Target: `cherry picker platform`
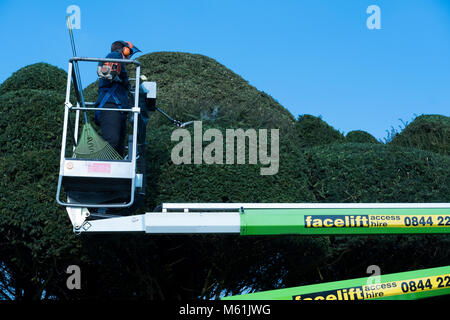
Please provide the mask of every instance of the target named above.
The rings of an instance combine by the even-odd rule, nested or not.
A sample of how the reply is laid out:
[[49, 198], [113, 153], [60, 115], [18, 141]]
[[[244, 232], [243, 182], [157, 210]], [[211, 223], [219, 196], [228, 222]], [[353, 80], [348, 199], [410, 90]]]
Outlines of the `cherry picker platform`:
[[[69, 64], [66, 93], [59, 175], [57, 189], [56, 199], [59, 204], [66, 207], [72, 222], [75, 226], [79, 223], [80, 216], [84, 216], [87, 212], [100, 209], [114, 209], [118, 210], [128, 208], [134, 205], [138, 197], [142, 198], [145, 194], [145, 139], [139, 139], [138, 135], [145, 135], [145, 122], [142, 118], [142, 98], [140, 101], [140, 93], [144, 94], [143, 99], [144, 103], [154, 104], [156, 99], [156, 82], [145, 82], [140, 85], [140, 64], [137, 60], [89, 58], [74, 57], [69, 60]], [[125, 112], [131, 114], [132, 134], [128, 136], [128, 155], [122, 160], [78, 158], [73, 155], [79, 139], [80, 117], [80, 112], [97, 111], [106, 111]], [[132, 64], [136, 67], [135, 78], [131, 79], [135, 81], [134, 92], [134, 105], [129, 108], [116, 109], [110, 108], [97, 108], [94, 102], [85, 102], [77, 66], [81, 61], [92, 62]], [[72, 87], [77, 101], [75, 107], [70, 100]], [[67, 200], [61, 200], [63, 191]], [[69, 141], [72, 137], [72, 151]], [[75, 117], [69, 117], [74, 113]], [[87, 123], [87, 117], [85, 113], [85, 118]], [[67, 134], [69, 129], [71, 135]]]

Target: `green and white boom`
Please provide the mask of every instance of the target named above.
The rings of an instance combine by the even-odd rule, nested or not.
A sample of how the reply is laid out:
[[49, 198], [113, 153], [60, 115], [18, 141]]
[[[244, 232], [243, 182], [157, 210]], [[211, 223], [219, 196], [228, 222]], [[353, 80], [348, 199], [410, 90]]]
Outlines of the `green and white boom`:
[[75, 232], [84, 233], [125, 232], [139, 232], [151, 234], [196, 234], [215, 233], [249, 235], [295, 235], [372, 234], [401, 234], [450, 233], [450, 203], [358, 203], [330, 204], [308, 203], [191, 203], [164, 203], [162, 207], [162, 212], [154, 212], [137, 215], [121, 217], [110, 217], [106, 219], [90, 220], [88, 211], [81, 208], [73, 208], [70, 214]]
[[412, 300], [450, 294], [450, 266], [435, 268], [369, 277], [303, 286], [234, 296], [226, 297], [222, 300], [334, 300]]

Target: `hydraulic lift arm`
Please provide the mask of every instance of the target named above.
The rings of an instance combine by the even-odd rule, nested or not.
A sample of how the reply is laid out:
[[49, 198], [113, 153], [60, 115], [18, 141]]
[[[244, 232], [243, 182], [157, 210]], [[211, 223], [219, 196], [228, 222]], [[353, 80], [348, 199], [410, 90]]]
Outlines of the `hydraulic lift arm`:
[[390, 203], [385, 204], [375, 203], [335, 204], [299, 203], [262, 204], [250, 203], [208, 203], [204, 204], [168, 203], [162, 205], [162, 212], [152, 212], [138, 215], [87, 221], [80, 211], [77, 217], [81, 217], [74, 230], [81, 233], [126, 232], [141, 232], [151, 234], [189, 234], [222, 233], [245, 235], [284, 235], [288, 234], [311, 235], [356, 234], [403, 234], [450, 233], [450, 203]]

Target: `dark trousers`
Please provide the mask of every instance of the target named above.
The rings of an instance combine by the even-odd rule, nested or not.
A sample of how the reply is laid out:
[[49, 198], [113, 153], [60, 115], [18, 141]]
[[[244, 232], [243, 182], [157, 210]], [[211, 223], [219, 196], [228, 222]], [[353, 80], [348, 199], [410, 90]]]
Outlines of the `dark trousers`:
[[[121, 112], [115, 111], [100, 111], [99, 114], [98, 120], [101, 130], [102, 137], [106, 141], [123, 157], [124, 155], [125, 142], [126, 130], [126, 114]], [[102, 108], [117, 108], [117, 104], [107, 103]]]

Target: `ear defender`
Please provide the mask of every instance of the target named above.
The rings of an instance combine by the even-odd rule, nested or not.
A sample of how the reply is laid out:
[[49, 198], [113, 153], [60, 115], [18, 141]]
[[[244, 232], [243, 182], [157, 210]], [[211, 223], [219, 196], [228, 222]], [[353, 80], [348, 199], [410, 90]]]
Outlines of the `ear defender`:
[[125, 46], [124, 46], [122, 50], [123, 55], [125, 56], [129, 56], [131, 52], [130, 48], [129, 48]]
[[122, 53], [126, 58], [130, 57], [137, 52], [141, 52], [141, 50], [140, 50], [134, 46], [131, 42], [127, 41], [119, 41], [122, 45]]

